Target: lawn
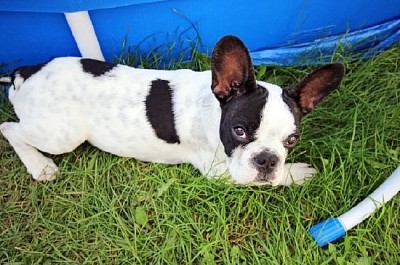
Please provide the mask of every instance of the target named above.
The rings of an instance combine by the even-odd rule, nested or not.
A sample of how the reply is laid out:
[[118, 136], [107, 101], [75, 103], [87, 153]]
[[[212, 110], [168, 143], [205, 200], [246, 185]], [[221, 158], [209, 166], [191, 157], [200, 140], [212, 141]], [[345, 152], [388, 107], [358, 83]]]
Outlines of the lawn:
[[[304, 119], [302, 133], [302, 140], [289, 156], [289, 161], [308, 162], [320, 172], [302, 186], [276, 187], [258, 187], [238, 186], [219, 180], [206, 180], [190, 165], [173, 166], [147, 163], [110, 155], [86, 144], [71, 153], [53, 157], [60, 168], [60, 173], [55, 181], [43, 184], [32, 180], [6, 140], [0, 135], [0, 264], [258, 264], [400, 264], [400, 199], [399, 195], [368, 219], [347, 234], [345, 238], [325, 248], [319, 248], [307, 233], [308, 228], [326, 218], [342, 214], [373, 191], [400, 163], [400, 45], [370, 60], [348, 63], [345, 57], [340, 59], [347, 64], [347, 74], [339, 90], [318, 106], [317, 110]], [[257, 66], [257, 78], [284, 86], [297, 82], [312, 68], [282, 68]], [[3, 93], [0, 97], [0, 122], [15, 120], [15, 116]], [[209, 59], [197, 55], [190, 67], [205, 69], [209, 68]], [[174, 67], [183, 67], [187, 64], [179, 64]]]

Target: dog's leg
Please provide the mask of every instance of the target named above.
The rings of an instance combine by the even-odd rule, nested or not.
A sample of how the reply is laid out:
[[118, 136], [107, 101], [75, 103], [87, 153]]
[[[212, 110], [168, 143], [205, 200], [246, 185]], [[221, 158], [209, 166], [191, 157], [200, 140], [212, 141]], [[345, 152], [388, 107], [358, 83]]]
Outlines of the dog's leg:
[[284, 174], [281, 182], [276, 185], [285, 185], [287, 186], [292, 184], [296, 184], [300, 185], [304, 183], [305, 180], [312, 177], [317, 171], [308, 164], [304, 163], [289, 163], [284, 165]]
[[19, 123], [6, 122], [0, 125], [0, 130], [4, 136], [9, 142], [14, 149], [17, 154], [26, 167], [28, 172], [32, 175], [35, 180], [40, 181], [45, 181], [52, 180], [56, 171], [57, 171], [57, 167], [52, 160], [44, 156], [35, 148], [29, 144], [24, 136], [23, 132], [19, 126]]

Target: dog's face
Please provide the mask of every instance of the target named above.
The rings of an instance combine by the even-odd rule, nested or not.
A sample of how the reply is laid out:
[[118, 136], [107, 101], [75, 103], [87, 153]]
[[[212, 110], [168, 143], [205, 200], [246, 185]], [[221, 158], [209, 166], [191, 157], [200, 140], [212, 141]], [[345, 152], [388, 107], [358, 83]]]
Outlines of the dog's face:
[[227, 156], [227, 163], [232, 180], [237, 183], [268, 183], [274, 185], [279, 183], [284, 175], [284, 164], [288, 153], [296, 144], [300, 135], [300, 123], [303, 116], [312, 111], [318, 103], [338, 86], [344, 74], [344, 67], [340, 64], [333, 64], [322, 67], [309, 75], [299, 84], [287, 90], [261, 81], [256, 81], [253, 66], [246, 47], [237, 37], [227, 36], [220, 40], [215, 47], [212, 58], [212, 91], [221, 104], [220, 138]]

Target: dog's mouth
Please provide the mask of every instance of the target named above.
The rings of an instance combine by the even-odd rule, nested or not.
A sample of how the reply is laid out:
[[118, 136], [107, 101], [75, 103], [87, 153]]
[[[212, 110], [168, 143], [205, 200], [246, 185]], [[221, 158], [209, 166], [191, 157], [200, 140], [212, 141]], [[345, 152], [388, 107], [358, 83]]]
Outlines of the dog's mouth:
[[263, 173], [260, 172], [255, 179], [251, 182], [246, 185], [255, 186], [264, 186], [273, 185], [274, 183], [275, 178], [276, 180], [275, 174], [271, 174]]
[[256, 182], [263, 183], [269, 183], [269, 184], [273, 182], [276, 178], [275, 170], [274, 172], [268, 173], [263, 172], [259, 172], [255, 180]]

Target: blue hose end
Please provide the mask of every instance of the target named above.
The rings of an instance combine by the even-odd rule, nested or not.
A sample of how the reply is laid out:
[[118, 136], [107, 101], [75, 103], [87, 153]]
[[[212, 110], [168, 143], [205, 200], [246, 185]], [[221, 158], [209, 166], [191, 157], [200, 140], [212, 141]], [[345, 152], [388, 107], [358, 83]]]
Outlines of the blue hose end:
[[346, 234], [346, 231], [344, 227], [338, 218], [330, 218], [317, 224], [311, 227], [308, 231], [311, 235], [318, 245], [318, 246], [323, 247], [332, 242], [342, 237]]

